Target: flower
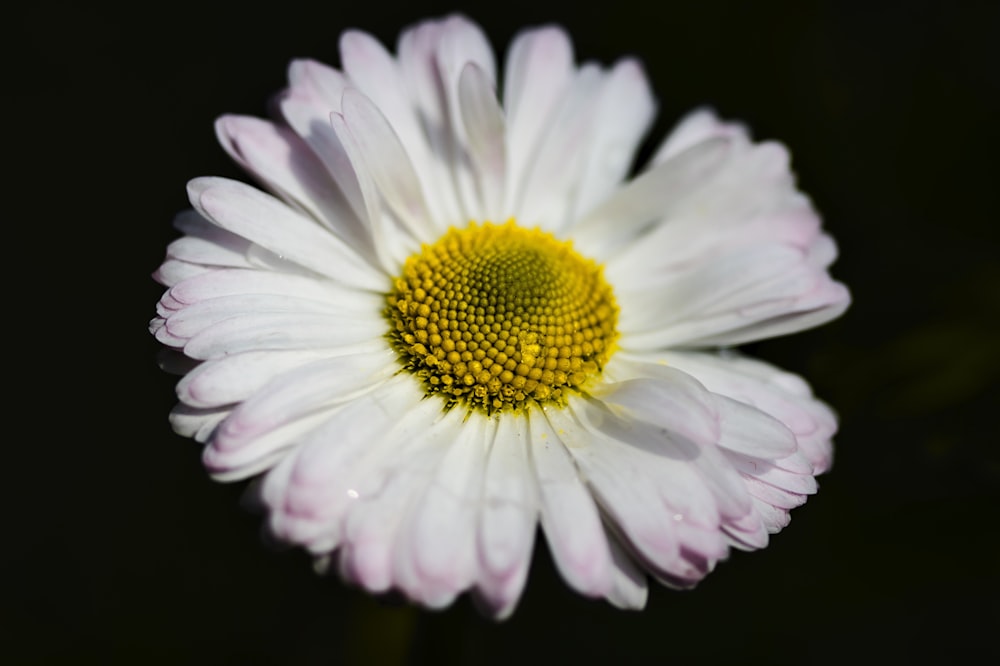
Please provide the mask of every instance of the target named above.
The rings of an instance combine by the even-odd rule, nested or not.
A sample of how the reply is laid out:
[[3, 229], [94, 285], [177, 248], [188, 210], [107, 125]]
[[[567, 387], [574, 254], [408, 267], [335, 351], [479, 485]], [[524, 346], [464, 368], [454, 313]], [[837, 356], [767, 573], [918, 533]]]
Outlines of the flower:
[[733, 345], [803, 330], [843, 313], [850, 295], [827, 271], [837, 252], [808, 199], [796, 189], [783, 145], [752, 142], [746, 129], [700, 109], [683, 119], [636, 177], [625, 181], [634, 153], [654, 115], [654, 100], [639, 62], [628, 58], [607, 69], [589, 63], [576, 66], [568, 36], [556, 26], [525, 30], [510, 45], [499, 99], [493, 53], [480, 28], [459, 15], [414, 26], [401, 35], [395, 57], [365, 32], [347, 31], [340, 40], [342, 71], [306, 59], [292, 62], [276, 121], [229, 115], [216, 121], [221, 146], [269, 192], [233, 180], [198, 177], [187, 187], [193, 208], [176, 218], [181, 233], [154, 277], [167, 287], [150, 330], [172, 351], [180, 403], [170, 415], [175, 431], [205, 443], [204, 464], [219, 481], [261, 476], [258, 487], [272, 533], [315, 554], [318, 564], [375, 593], [396, 589], [426, 607], [444, 607], [466, 590], [495, 618], [510, 615], [522, 594], [539, 524], [559, 572], [572, 589], [626, 608], [644, 607], [649, 577], [671, 587], [692, 587], [733, 549], [761, 549], [817, 487], [815, 477], [830, 466], [836, 418], [801, 378], [730, 350]]

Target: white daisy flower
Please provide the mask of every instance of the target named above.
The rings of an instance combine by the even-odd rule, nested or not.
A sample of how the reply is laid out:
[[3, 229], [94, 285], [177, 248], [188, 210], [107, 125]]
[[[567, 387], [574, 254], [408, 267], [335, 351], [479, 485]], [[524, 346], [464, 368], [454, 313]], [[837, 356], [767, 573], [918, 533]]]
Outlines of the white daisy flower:
[[493, 617], [507, 617], [523, 592], [538, 525], [562, 577], [576, 591], [627, 608], [644, 607], [649, 577], [671, 587], [692, 587], [734, 548], [761, 549], [817, 487], [814, 477], [829, 468], [836, 418], [799, 377], [727, 350], [734, 345], [811, 328], [840, 315], [848, 305], [849, 293], [826, 272], [837, 252], [808, 199], [797, 191], [783, 145], [752, 142], [745, 129], [700, 109], [681, 121], [637, 177], [626, 180], [632, 158], [654, 115], [654, 99], [639, 62], [627, 58], [608, 68], [575, 61], [569, 37], [556, 26], [525, 30], [511, 44], [500, 84], [491, 47], [479, 27], [459, 15], [420, 24], [402, 33], [394, 55], [366, 33], [349, 31], [340, 38], [341, 71], [307, 59], [292, 62], [276, 120], [223, 116], [215, 126], [223, 148], [268, 191], [223, 178], [197, 178], [188, 185], [192, 208], [175, 221], [184, 236], [172, 243], [155, 277], [167, 287], [150, 328], [184, 363], [172, 423], [177, 432], [205, 443], [204, 463], [219, 481], [256, 477], [274, 535], [305, 548], [348, 580], [374, 593], [396, 590], [427, 607], [445, 607], [466, 590]]

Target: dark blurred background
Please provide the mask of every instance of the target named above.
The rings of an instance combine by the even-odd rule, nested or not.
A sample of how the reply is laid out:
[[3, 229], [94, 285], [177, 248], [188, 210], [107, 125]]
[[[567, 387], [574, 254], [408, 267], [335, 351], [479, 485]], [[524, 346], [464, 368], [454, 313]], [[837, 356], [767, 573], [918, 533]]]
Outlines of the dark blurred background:
[[[522, 0], [461, 6], [433, 3], [177, 3], [127, 4], [35, 3], [7, 11], [4, 49], [7, 265], [8, 420], [3, 589], [0, 593], [0, 661], [16, 664], [284, 664], [737, 663], [798, 664], [968, 662], [1000, 657], [1000, 455], [996, 423], [1000, 404], [1000, 249], [997, 154], [1000, 119], [1000, 2], [644, 2], [617, 0], [574, 8]], [[834, 471], [765, 552], [736, 553], [691, 593], [653, 587], [646, 611], [628, 614], [569, 592], [540, 546], [524, 598], [512, 619], [499, 625], [480, 618], [465, 598], [445, 612], [427, 613], [398, 601], [377, 600], [313, 572], [304, 553], [262, 545], [259, 518], [240, 506], [242, 486], [213, 484], [201, 468], [199, 446], [172, 433], [167, 423], [175, 380], [155, 367], [156, 344], [145, 331], [161, 289], [149, 278], [174, 234], [169, 220], [186, 205], [184, 182], [198, 174], [243, 177], [215, 143], [212, 122], [223, 112], [263, 115], [267, 98], [283, 86], [288, 60], [307, 56], [337, 65], [337, 36], [348, 27], [364, 28], [391, 46], [402, 27], [457, 8], [479, 21], [501, 53], [521, 26], [558, 21], [571, 31], [579, 58], [608, 62], [629, 53], [644, 61], [661, 106], [649, 145], [655, 145], [686, 110], [706, 104], [789, 146], [802, 188], [812, 196], [842, 251], [833, 273], [852, 288], [855, 303], [843, 319], [817, 330], [752, 346], [751, 353], [805, 376], [842, 417]]]

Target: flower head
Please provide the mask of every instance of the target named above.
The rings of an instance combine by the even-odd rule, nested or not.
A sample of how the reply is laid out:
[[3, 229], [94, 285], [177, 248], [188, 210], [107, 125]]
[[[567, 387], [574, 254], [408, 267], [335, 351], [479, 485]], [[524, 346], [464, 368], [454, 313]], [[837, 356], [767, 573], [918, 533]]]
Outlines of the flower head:
[[369, 35], [352, 31], [341, 36], [341, 71], [306, 59], [292, 63], [276, 121], [225, 115], [215, 126], [223, 148], [267, 190], [220, 178], [195, 178], [188, 187], [193, 208], [176, 218], [183, 236], [171, 244], [156, 277], [167, 287], [150, 330], [183, 361], [172, 423], [178, 432], [205, 443], [204, 464], [221, 481], [261, 476], [260, 491], [274, 535], [312, 551], [319, 562], [374, 593], [395, 589], [427, 607], [443, 607], [467, 590], [494, 617], [509, 615], [523, 592], [538, 525], [566, 582], [581, 593], [634, 609], [645, 605], [648, 577], [675, 588], [693, 586], [734, 548], [760, 549], [816, 487], [815, 477], [830, 466], [836, 419], [802, 379], [729, 350], [733, 345], [802, 330], [837, 317], [849, 304], [848, 292], [826, 272], [836, 253], [808, 199], [796, 189], [782, 145], [752, 142], [744, 128], [700, 109], [682, 120], [635, 178], [626, 180], [633, 156], [654, 115], [654, 100], [638, 62], [575, 65], [569, 37], [555, 26], [523, 31], [509, 48], [500, 95], [491, 47], [476, 24], [455, 16], [420, 24], [402, 33], [394, 56]]

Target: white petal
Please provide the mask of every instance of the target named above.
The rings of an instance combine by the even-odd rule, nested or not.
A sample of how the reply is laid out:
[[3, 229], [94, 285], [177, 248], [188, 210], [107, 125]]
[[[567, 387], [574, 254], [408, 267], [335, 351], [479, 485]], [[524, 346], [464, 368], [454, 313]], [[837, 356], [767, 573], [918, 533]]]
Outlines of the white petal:
[[439, 74], [443, 96], [446, 124], [449, 131], [451, 174], [466, 219], [484, 220], [487, 212], [475, 188], [474, 176], [468, 165], [469, 159], [467, 153], [468, 135], [463, 122], [459, 89], [459, 80], [462, 72], [469, 63], [478, 67], [492, 88], [496, 80], [496, 66], [492, 49], [481, 29], [462, 16], [454, 15], [442, 21], [439, 41], [436, 46], [435, 61]]
[[340, 167], [357, 187], [357, 205], [381, 266], [390, 274], [395, 273], [397, 268], [411, 252], [416, 244], [416, 239], [395, 223], [388, 211], [384, 211], [378, 187], [362, 149], [362, 145], [348, 126], [344, 116], [338, 112], [329, 117], [335, 141], [343, 153], [344, 163]]
[[174, 226], [186, 235], [170, 243], [167, 249], [167, 257], [193, 263], [210, 266], [250, 268], [250, 264], [246, 258], [251, 243], [245, 239], [219, 228], [206, 220], [193, 210], [188, 210], [178, 215], [174, 221]]
[[269, 196], [242, 183], [219, 178], [199, 178], [189, 182], [189, 192], [192, 203], [201, 214], [219, 226], [256, 243], [271, 251], [319, 274], [350, 286], [377, 291], [384, 288], [385, 278], [361, 259], [359, 255], [316, 224]]
[[[373, 241], [368, 232], [369, 209], [366, 205], [358, 175], [350, 161], [345, 147], [335, 132], [330, 119], [331, 115], [326, 106], [317, 108], [311, 101], [296, 94], [290, 94], [280, 101], [281, 112], [288, 123], [309, 146], [323, 164], [341, 193], [353, 216], [347, 216], [337, 230], [338, 235], [351, 245], [367, 252], [374, 251]], [[342, 90], [338, 95], [334, 115], [340, 112]]]
[[[340, 567], [341, 575], [373, 592], [382, 592], [395, 588], [418, 591], [414, 575], [399, 570], [397, 564], [400, 554], [400, 534], [404, 528], [408, 511], [425, 489], [443, 451], [440, 447], [410, 447], [392, 461], [399, 466], [380, 468], [381, 487], [362, 490], [364, 499], [351, 503], [343, 525], [344, 541], [340, 553]], [[417, 599], [423, 601], [421, 594]]]
[[601, 508], [615, 528], [645, 565], [659, 575], [671, 575], [683, 579], [688, 573], [670, 513], [663, 504], [652, 477], [640, 464], [639, 457], [586, 422], [575, 409], [572, 416], [565, 410], [549, 410], [548, 417], [573, 456]]
[[797, 444], [795, 436], [787, 426], [768, 414], [747, 404], [722, 396], [717, 396], [716, 404], [721, 420], [721, 436], [718, 442], [719, 446], [734, 452], [767, 459], [781, 458], [797, 452]]
[[503, 205], [506, 164], [505, 131], [503, 114], [498, 102], [491, 81], [478, 65], [470, 62], [462, 71], [459, 81], [459, 99], [462, 118], [468, 137], [468, 151], [477, 175], [478, 191], [485, 219], [500, 222], [504, 213]]
[[539, 138], [539, 144], [528, 167], [521, 174], [513, 174], [509, 186], [519, 193], [511, 202], [511, 208], [517, 219], [527, 226], [538, 226], [551, 232], [563, 228], [569, 214], [570, 194], [579, 178], [584, 166], [583, 162], [577, 159], [580, 147], [586, 144], [596, 113], [596, 99], [602, 88], [604, 76], [597, 66], [589, 65], [578, 70]]
[[814, 494], [818, 488], [817, 482], [810, 471], [792, 471], [782, 468], [775, 462], [727, 451], [726, 457], [742, 474], [750, 476], [778, 488], [799, 494], [807, 495]]
[[838, 256], [838, 248], [833, 238], [825, 234], [821, 234], [813, 240], [809, 248], [809, 260], [811, 264], [818, 268], [828, 268]]
[[769, 542], [769, 533], [760, 515], [756, 511], [752, 511], [740, 518], [728, 520], [722, 527], [732, 546], [742, 550], [751, 550], [765, 548]]
[[720, 437], [719, 419], [713, 396], [689, 375], [666, 366], [648, 366], [634, 371], [639, 377], [616, 382], [608, 382], [595, 391], [595, 396], [606, 404], [615, 406], [618, 414], [624, 418], [631, 418], [649, 423], [663, 424], [669, 430], [695, 442], [714, 444]]
[[480, 511], [486, 459], [489, 443], [486, 439], [485, 417], [472, 413], [467, 419], [454, 409], [445, 418], [453, 421], [449, 438], [440, 438], [436, 444], [443, 448], [428, 486], [422, 496], [415, 497], [399, 535], [395, 568], [400, 586], [409, 597], [436, 608], [450, 604], [458, 594], [472, 584], [478, 573], [476, 546], [477, 519]]
[[[654, 397], [629, 396], [636, 402], [633, 409], [631, 401], [622, 401], [621, 406], [604, 404], [602, 395], [595, 394], [595, 399], [574, 403], [574, 408], [590, 430], [628, 446], [634, 455], [652, 456], [647, 474], [665, 475], [662, 487], [684, 491], [665, 495], [663, 500], [683, 514], [705, 525], [717, 525], [716, 512], [729, 518], [743, 515], [748, 507], [745, 491], [734, 469], [712, 439], [693, 440], [680, 433], [687, 428], [701, 434], [711, 434], [704, 426], [680, 425], [674, 422], [679, 416], [666, 400], [677, 400], [670, 388], [656, 386], [656, 382], [675, 382], [677, 376], [665, 373], [661, 366], [643, 366], [635, 370], [637, 376], [644, 374], [653, 381], [633, 385], [650, 387]], [[699, 409], [707, 414], [715, 415], [714, 396], [704, 393], [700, 398], [695, 393], [688, 396], [693, 409]], [[656, 408], [657, 395], [663, 395], [666, 409], [659, 412]], [[699, 400], [711, 400], [712, 406], [693, 407]], [[612, 393], [612, 400], [621, 398]]]
[[807, 499], [806, 494], [792, 492], [778, 488], [749, 475], [744, 475], [744, 480], [752, 496], [777, 508], [789, 510], [805, 503]]
[[338, 229], [338, 233], [350, 246], [355, 248], [373, 264], [390, 273], [395, 271], [401, 256], [405, 256], [405, 251], [399, 251], [399, 242], [386, 231], [388, 220], [383, 220], [382, 210], [375, 184], [360, 155], [360, 149], [353, 135], [346, 128], [341, 111], [343, 94], [347, 89], [345, 81], [337, 92], [337, 101], [331, 113], [326, 105], [317, 107], [315, 102], [297, 92], [285, 97], [281, 102], [281, 111], [290, 124], [304, 139], [325, 165], [354, 215]]
[[581, 158], [587, 161], [575, 194], [574, 217], [586, 212], [616, 189], [629, 171], [636, 148], [653, 120], [656, 105], [641, 65], [634, 59], [623, 59], [612, 68], [604, 85], [588, 145], [581, 147]]
[[512, 613], [526, 581], [531, 558], [538, 515], [537, 487], [534, 483], [528, 455], [529, 436], [527, 419], [516, 417], [491, 420], [495, 431], [488, 457], [484, 481], [477, 540], [480, 576], [477, 586], [481, 598], [493, 616], [502, 619]]
[[174, 259], [167, 259], [162, 263], [152, 275], [153, 279], [166, 287], [170, 287], [193, 277], [213, 271], [213, 268]]
[[407, 94], [407, 88], [398, 65], [392, 56], [376, 39], [364, 32], [349, 30], [342, 34], [340, 41], [341, 58], [345, 72], [351, 80], [351, 86], [365, 94], [385, 117], [399, 138], [410, 158], [417, 164], [424, 164], [430, 160], [429, 146], [418, 121], [415, 106]]
[[175, 432], [179, 435], [192, 438], [201, 443], [206, 443], [217, 427], [231, 412], [231, 408], [225, 407], [206, 409], [193, 408], [183, 404], [178, 404], [170, 413], [170, 422]]
[[427, 140], [431, 154], [430, 159], [422, 162], [423, 178], [428, 187], [428, 197], [433, 203], [436, 218], [451, 224], [456, 224], [470, 219], [464, 211], [452, 177], [454, 158], [454, 141], [447, 124], [447, 103], [442, 89], [441, 76], [438, 66], [436, 52], [443, 28], [441, 22], [424, 22], [402, 33], [397, 48], [398, 60], [403, 80], [416, 107], [422, 131]]
[[670, 585], [687, 586], [696, 582], [709, 571], [716, 561], [726, 555], [726, 545], [719, 531], [720, 521], [744, 515], [750, 508], [750, 499], [740, 478], [711, 444], [686, 450], [671, 447], [664, 431], [640, 423], [617, 419], [600, 402], [580, 400], [572, 404], [573, 414], [586, 431], [587, 445], [569, 447], [590, 485], [628, 544], [658, 578]]
[[447, 17], [442, 21], [437, 53], [438, 61], [447, 82], [456, 83], [462, 68], [468, 63], [473, 63], [480, 67], [490, 81], [496, 81], [496, 64], [492, 48], [485, 34], [479, 26], [460, 14], [455, 14]]
[[[664, 274], [653, 273], [643, 287], [622, 288], [622, 299], [630, 306], [624, 315], [630, 315], [622, 329], [638, 332], [652, 328], [659, 329], [672, 325], [682, 326], [689, 320], [699, 320], [726, 314], [734, 310], [752, 313], [754, 307], [763, 303], [792, 300], [811, 289], [821, 275], [809, 265], [803, 252], [788, 246], [766, 244], [746, 247]], [[630, 302], [633, 297], [651, 303], [658, 301], [659, 307], [638, 308]]]
[[[608, 256], [624, 244], [636, 238], [655, 223], [672, 215], [678, 204], [709, 179], [712, 173], [723, 165], [730, 149], [727, 140], [719, 139], [697, 145], [653, 169], [638, 176], [585, 215], [574, 228], [574, 233], [587, 247], [600, 248], [601, 256]], [[614, 280], [616, 265], [613, 261], [609, 264], [609, 278]], [[625, 270], [624, 264], [618, 264], [619, 270]], [[634, 272], [635, 263], [629, 266]]]
[[528, 172], [547, 126], [571, 80], [573, 60], [572, 44], [564, 31], [557, 27], [545, 27], [523, 32], [516, 36], [509, 49], [505, 67], [504, 92], [504, 104], [508, 126], [508, 179], [512, 184], [506, 191], [507, 198], [505, 208], [513, 211], [525, 182], [519, 176]]
[[[713, 529], [720, 524], [722, 510], [727, 517], [742, 515], [746, 510], [746, 501], [738, 495], [745, 489], [736, 482], [737, 476], [723, 482], [707, 482], [706, 478], [717, 474], [698, 458], [706, 458], [693, 443], [667, 436], [665, 430], [639, 422], [629, 422], [610, 415], [603, 406], [584, 405], [589, 430], [597, 430], [596, 437], [606, 442], [603, 447], [590, 451], [571, 449], [572, 454], [588, 455], [609, 470], [617, 470], [621, 477], [642, 476], [649, 480], [657, 490], [659, 500], [647, 510], [657, 510], [662, 505], [671, 520], [689, 522]], [[735, 501], [726, 497], [726, 493], [738, 497]], [[724, 473], [728, 464], [723, 461], [723, 468], [718, 474]]]
[[342, 353], [331, 349], [307, 349], [279, 351], [274, 350], [245, 352], [222, 357], [216, 360], [202, 363], [178, 382], [176, 391], [180, 400], [193, 407], [206, 408], [216, 407], [243, 401], [249, 398], [271, 380], [284, 373], [312, 362]]
[[651, 161], [651, 166], [655, 166], [672, 158], [694, 145], [717, 138], [724, 138], [735, 139], [741, 143], [747, 143], [749, 139], [746, 129], [740, 124], [720, 121], [713, 111], [705, 107], [694, 111], [685, 116], [674, 128], [659, 147]]
[[304, 141], [288, 128], [252, 117], [225, 115], [216, 120], [216, 134], [220, 143], [230, 156], [272, 191], [294, 207], [307, 213], [336, 231], [355, 224], [353, 211], [346, 200], [332, 181], [326, 168]]
[[818, 474], [827, 469], [832, 459], [830, 440], [837, 428], [837, 418], [827, 406], [813, 398], [807, 384], [800, 378], [757, 360], [750, 359], [733, 353], [717, 354], [690, 352], [670, 352], [647, 357], [647, 361], [667, 363], [695, 376], [711, 391], [755, 407], [777, 419], [794, 433], [800, 449], [814, 467], [814, 473]]
[[[323, 424], [329, 417], [329, 411], [317, 411], [283, 423], [248, 441], [241, 447], [223, 450], [213, 446], [226, 421], [222, 422], [211, 434], [211, 438], [203, 452], [202, 459], [203, 464], [213, 479], [222, 482], [239, 481], [251, 478], [276, 466], [312, 432]], [[232, 417], [232, 412], [227, 419]]]
[[[730, 145], [729, 158], [722, 167], [706, 174], [704, 181], [671, 204], [671, 217], [627, 251], [621, 260], [627, 263], [640, 260], [654, 272], [669, 271], [694, 261], [707, 261], [719, 253], [744, 246], [771, 243], [787, 245], [809, 252], [819, 233], [820, 220], [809, 199], [796, 190], [789, 166], [790, 157], [786, 148], [772, 141], [754, 145], [734, 139], [715, 138], [705, 143], [728, 141]], [[704, 143], [699, 143], [684, 152], [698, 150]]]
[[774, 506], [758, 499], [754, 496], [754, 510], [761, 518], [762, 522], [768, 533], [773, 534], [779, 532], [789, 524], [791, 517], [788, 511]]
[[267, 314], [280, 314], [327, 315], [332, 318], [343, 316], [346, 308], [327, 301], [282, 296], [255, 294], [242, 294], [202, 300], [170, 315], [166, 320], [165, 325], [157, 335], [162, 342], [176, 346], [181, 346], [192, 337], [209, 327], [233, 317], [248, 317]]
[[[391, 446], [379, 450], [356, 481], [357, 501], [352, 503], [344, 525], [344, 548], [341, 558], [341, 569], [343, 574], [372, 590], [383, 590], [390, 586], [398, 587], [425, 603], [437, 601], [424, 594], [418, 574], [411, 568], [413, 550], [404, 533], [414, 504], [425, 493], [437, 470], [441, 458], [462, 434], [461, 419], [457, 409], [441, 416], [441, 404], [434, 400], [425, 400], [404, 414], [395, 416], [398, 420], [390, 434], [385, 437]], [[408, 377], [402, 377], [414, 386], [418, 385]]]
[[282, 538], [305, 545], [315, 553], [328, 553], [340, 545], [343, 518], [355, 503], [368, 497], [384, 480], [386, 463], [396, 459], [400, 446], [393, 433], [399, 422], [418, 408], [424, 395], [410, 377], [397, 376], [373, 390], [345, 403], [331, 412], [325, 422], [303, 438], [300, 447], [268, 475], [262, 487], [262, 497], [272, 510], [270, 525], [275, 534]]
[[192, 336], [184, 346], [184, 353], [195, 359], [206, 360], [247, 351], [347, 347], [381, 337], [384, 333], [384, 323], [377, 318], [353, 318], [345, 319], [339, 315], [300, 313], [266, 313], [234, 316], [212, 325]]
[[335, 69], [326, 65], [310, 59], [296, 59], [291, 62], [288, 69], [288, 78], [290, 86], [290, 93], [309, 100], [317, 109], [317, 118], [326, 119], [331, 111], [339, 111], [341, 98], [348, 83], [343, 74]]
[[612, 604], [619, 608], [633, 610], [640, 610], [644, 608], [648, 597], [648, 587], [646, 575], [637, 565], [630, 555], [629, 556], [615, 538], [611, 538], [608, 542], [612, 554], [614, 569], [613, 586], [607, 597]]
[[[225, 267], [248, 268], [253, 266], [247, 258], [246, 252], [238, 253], [219, 243], [192, 235], [186, 235], [170, 243], [167, 248], [167, 258], [207, 267]], [[239, 239], [248, 251], [251, 244], [243, 239]], [[223, 230], [215, 228], [221, 234], [226, 234]], [[236, 238], [233, 234], [227, 234], [232, 237]]]
[[341, 37], [340, 48], [345, 70], [350, 77], [352, 86], [366, 95], [386, 118], [413, 164], [422, 166], [416, 173], [429, 214], [429, 222], [435, 226], [435, 237], [456, 221], [450, 213], [448, 198], [454, 199], [449, 181], [441, 183], [440, 175], [445, 166], [432, 154], [433, 143], [422, 125], [417, 101], [411, 98], [403, 66], [395, 61], [379, 42], [364, 32], [348, 31]]
[[643, 72], [635, 60], [623, 60], [606, 74], [591, 66], [581, 68], [565, 94], [556, 112], [550, 116], [550, 123], [540, 138], [541, 142], [528, 169], [524, 172], [520, 195], [514, 202], [518, 215], [557, 233], [563, 233], [579, 215], [607, 196], [619, 183], [628, 169], [638, 142], [651, 120], [653, 104]]
[[[817, 243], [820, 225], [819, 217], [808, 205], [795, 205], [749, 219], [740, 219], [740, 215], [732, 215], [724, 221], [688, 213], [674, 215], [624, 247], [608, 261], [608, 279], [628, 290], [649, 286], [651, 282], [663, 283], [694, 266], [719, 263], [727, 256], [738, 254], [745, 248], [757, 249], [765, 244], [797, 251], [813, 269], [823, 269], [812, 259], [812, 249]], [[640, 278], [636, 266], [643, 266]]]
[[[622, 327], [629, 331], [658, 330], [629, 342], [638, 347], [731, 345], [800, 330], [838, 316], [850, 301], [845, 288], [831, 280], [825, 270], [832, 253], [828, 244], [821, 240], [819, 219], [806, 197], [796, 191], [786, 148], [771, 141], [754, 145], [741, 132], [707, 132], [704, 138], [671, 157], [654, 171], [714, 142], [729, 141], [732, 148], [721, 167], [704, 174], [698, 186], [671, 201], [670, 215], [626, 247], [608, 263], [607, 278], [627, 292], [630, 305], [624, 309]], [[634, 266], [644, 266], [644, 280], [636, 280]]]
[[[271, 380], [250, 398], [237, 407], [216, 432], [206, 452], [206, 463], [215, 473], [227, 473], [243, 467], [249, 460], [258, 458], [278, 446], [286, 446], [292, 442], [276, 441], [267, 435], [299, 421], [310, 421], [318, 414], [325, 419], [332, 407], [360, 394], [391, 377], [398, 369], [394, 354], [387, 348], [374, 352], [363, 352], [322, 359], [282, 374]], [[266, 439], [267, 446], [260, 443]]]
[[643, 357], [648, 362], [658, 362], [677, 368], [694, 376], [712, 392], [721, 394], [759, 408], [777, 418], [796, 432], [815, 427], [808, 413], [801, 409], [798, 398], [811, 396], [807, 385], [801, 378], [758, 360], [749, 358], [732, 351], [715, 352], [672, 351]]
[[[623, 314], [622, 329], [628, 332], [621, 345], [631, 350], [645, 350], [674, 347], [730, 346], [804, 330], [822, 324], [839, 316], [850, 304], [850, 295], [844, 287], [824, 274], [814, 272], [804, 264], [799, 264], [785, 281], [778, 275], [767, 277], [750, 275], [744, 289], [734, 293], [711, 293], [711, 285], [720, 283], [714, 280], [701, 283], [690, 274], [672, 284], [660, 294], [655, 288], [626, 295], [630, 315], [638, 314], [627, 319]], [[714, 269], [707, 269], [718, 277], [735, 269], [737, 264], [719, 261]], [[675, 318], [670, 309], [671, 297], [676, 299], [679, 314]], [[752, 258], [745, 253], [742, 266], [749, 266]], [[696, 313], [699, 301], [706, 306], [700, 313]], [[766, 263], [756, 263], [757, 268], [763, 268]], [[764, 259], [759, 253], [755, 258]]]
[[613, 584], [613, 567], [607, 539], [594, 501], [584, 486], [571, 457], [561, 439], [568, 432], [555, 430], [543, 416], [533, 413], [529, 423], [530, 444], [529, 450], [535, 475], [539, 484], [540, 521], [556, 566], [567, 583], [579, 592], [589, 596], [605, 596], [611, 591]]
[[369, 293], [345, 288], [333, 282], [303, 275], [287, 274], [263, 270], [223, 269], [204, 273], [176, 285], [169, 290], [163, 300], [169, 302], [171, 311], [206, 300], [239, 295], [268, 295], [303, 298], [335, 304], [345, 310], [362, 311], [367, 310], [378, 311], [380, 297]]
[[736, 317], [729, 317], [725, 322], [713, 322], [711, 326], [702, 326], [686, 331], [684, 336], [691, 340], [696, 346], [733, 346], [799, 332], [821, 325], [839, 317], [850, 306], [851, 296], [845, 285], [830, 280], [824, 280], [792, 305], [783, 304], [769, 312], [755, 312], [754, 316], [738, 322]]
[[414, 237], [424, 242], [434, 241], [440, 230], [429, 214], [419, 179], [406, 151], [392, 127], [378, 108], [366, 97], [356, 90], [348, 89], [344, 94], [342, 112], [344, 120], [356, 143], [358, 155], [350, 154], [353, 163], [358, 157], [370, 173], [384, 200], [400, 218]]

